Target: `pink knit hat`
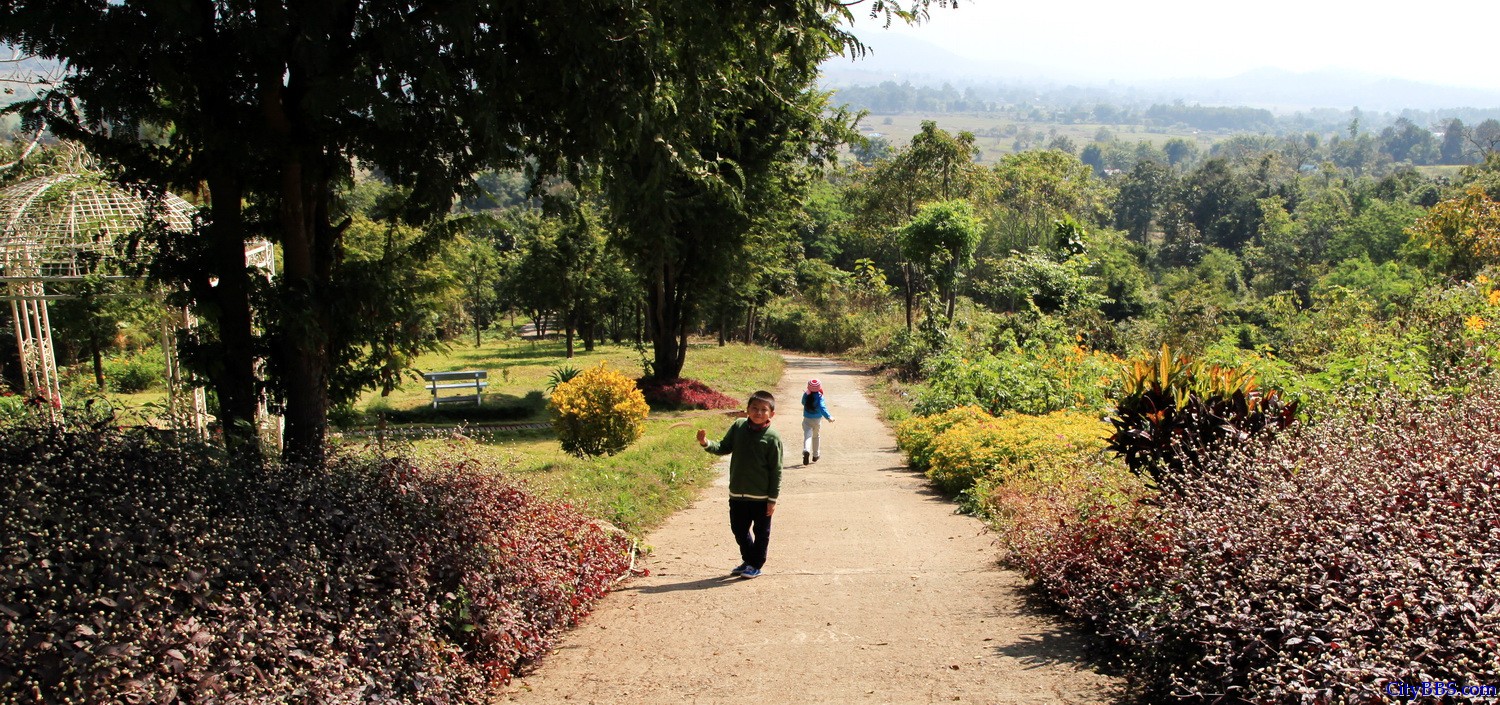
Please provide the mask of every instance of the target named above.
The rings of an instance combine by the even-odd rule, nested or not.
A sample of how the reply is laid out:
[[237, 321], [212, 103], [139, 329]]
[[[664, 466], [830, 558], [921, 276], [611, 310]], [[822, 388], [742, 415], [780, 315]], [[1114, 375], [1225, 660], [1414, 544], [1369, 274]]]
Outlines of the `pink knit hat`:
[[818, 379], [810, 379], [807, 384], [807, 391], [810, 393], [822, 393], [822, 387]]

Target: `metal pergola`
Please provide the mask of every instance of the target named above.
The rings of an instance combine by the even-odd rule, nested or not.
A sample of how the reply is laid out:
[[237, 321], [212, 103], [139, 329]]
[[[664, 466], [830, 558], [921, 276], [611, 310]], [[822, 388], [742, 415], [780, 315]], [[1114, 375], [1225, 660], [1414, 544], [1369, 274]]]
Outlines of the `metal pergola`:
[[[0, 190], [0, 282], [4, 282], [11, 307], [27, 395], [47, 402], [55, 416], [63, 404], [47, 301], [65, 297], [47, 292], [47, 285], [81, 280], [107, 271], [128, 271], [108, 264], [124, 264], [130, 256], [129, 240], [148, 226], [159, 225], [172, 232], [191, 233], [196, 207], [171, 193], [150, 195], [111, 182], [99, 173], [85, 170], [35, 177]], [[175, 348], [175, 330], [193, 325], [191, 314], [183, 310], [159, 332], [167, 361], [168, 422], [175, 428], [203, 433], [207, 414], [203, 390], [182, 374]], [[270, 244], [259, 240], [246, 247], [247, 264], [274, 272], [274, 255]], [[135, 279], [127, 275], [107, 275], [113, 279]]]

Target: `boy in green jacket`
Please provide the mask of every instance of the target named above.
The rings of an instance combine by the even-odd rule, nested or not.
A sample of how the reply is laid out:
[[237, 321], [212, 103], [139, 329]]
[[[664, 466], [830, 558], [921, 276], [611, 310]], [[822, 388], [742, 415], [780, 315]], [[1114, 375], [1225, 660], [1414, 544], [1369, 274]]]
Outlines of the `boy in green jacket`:
[[758, 577], [765, 562], [770, 535], [772, 516], [775, 510], [781, 478], [783, 446], [779, 434], [770, 428], [770, 423], [775, 414], [775, 399], [768, 391], [756, 391], [747, 402], [746, 417], [735, 421], [720, 442], [707, 441], [705, 431], [698, 430], [697, 440], [708, 452], [720, 455], [731, 454], [729, 473], [730, 522], [743, 561], [730, 573], [746, 579]]

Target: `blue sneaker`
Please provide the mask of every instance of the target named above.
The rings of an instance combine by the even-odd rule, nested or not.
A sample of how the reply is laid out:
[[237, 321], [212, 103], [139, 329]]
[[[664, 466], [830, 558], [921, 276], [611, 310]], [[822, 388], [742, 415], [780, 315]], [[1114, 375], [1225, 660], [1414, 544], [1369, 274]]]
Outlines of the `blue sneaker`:
[[746, 565], [740, 575], [741, 579], [749, 579], [757, 577], [761, 575], [762, 571], [753, 567]]
[[747, 564], [743, 563], [734, 568], [730, 571], [730, 575], [736, 576], [741, 575], [745, 572], [746, 568], [747, 569], [751, 567]]

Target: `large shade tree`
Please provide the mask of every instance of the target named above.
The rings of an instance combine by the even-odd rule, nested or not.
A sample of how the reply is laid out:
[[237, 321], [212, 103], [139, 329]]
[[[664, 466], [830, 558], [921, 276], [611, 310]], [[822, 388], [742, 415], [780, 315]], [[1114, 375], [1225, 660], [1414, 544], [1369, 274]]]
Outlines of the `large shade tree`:
[[[285, 454], [294, 459], [317, 462], [322, 456], [334, 366], [360, 338], [339, 335], [349, 302], [338, 284], [341, 240], [349, 222], [337, 197], [356, 163], [375, 168], [409, 195], [395, 216], [413, 223], [432, 220], [483, 167], [573, 164], [611, 154], [610, 171], [643, 177], [663, 194], [669, 182], [701, 184], [706, 197], [739, 206], [765, 145], [777, 142], [777, 131], [805, 127], [808, 106], [799, 93], [782, 94], [830, 53], [855, 45], [840, 28], [850, 8], [825, 0], [724, 5], [683, 0], [618, 1], [459, 0], [417, 3], [371, 0], [19, 0], [0, 6], [0, 40], [67, 64], [66, 78], [20, 109], [116, 165], [124, 178], [202, 194], [207, 208], [201, 237], [163, 243], [162, 276], [183, 283], [210, 331], [196, 357], [216, 390], [227, 439], [241, 449], [253, 448], [257, 350], [270, 354], [270, 393], [285, 404]], [[679, 330], [666, 302], [678, 294], [670, 262], [683, 262], [681, 248], [709, 230], [695, 203], [672, 198], [655, 217], [633, 216], [644, 262], [661, 262], [653, 314], [657, 330]], [[275, 284], [261, 283], [246, 267], [242, 245], [256, 235], [278, 243], [284, 264]], [[762, 151], [743, 161], [718, 155], [752, 144]], [[901, 13], [894, 3], [873, 2], [872, 11]]]
[[[854, 139], [846, 111], [830, 109], [826, 95], [814, 91], [819, 63], [835, 53], [860, 50], [858, 44], [842, 27], [850, 8], [840, 3], [797, 2], [768, 4], [704, 3], [695, 10], [702, 33], [676, 43], [647, 34], [642, 41], [669, 45], [664, 54], [676, 70], [658, 83], [635, 136], [619, 142], [602, 163], [621, 242], [645, 288], [647, 330], [652, 346], [651, 375], [663, 381], [678, 378], [685, 362], [689, 328], [700, 316], [721, 281], [737, 272], [748, 257], [752, 231], [764, 216], [796, 201], [806, 164], [829, 159], [840, 143]], [[754, 33], [734, 30], [741, 25], [756, 27]]]

